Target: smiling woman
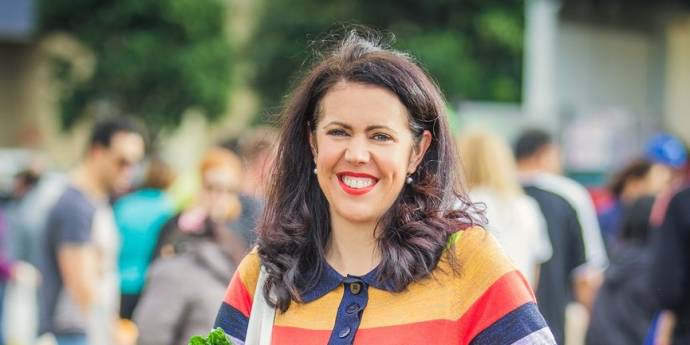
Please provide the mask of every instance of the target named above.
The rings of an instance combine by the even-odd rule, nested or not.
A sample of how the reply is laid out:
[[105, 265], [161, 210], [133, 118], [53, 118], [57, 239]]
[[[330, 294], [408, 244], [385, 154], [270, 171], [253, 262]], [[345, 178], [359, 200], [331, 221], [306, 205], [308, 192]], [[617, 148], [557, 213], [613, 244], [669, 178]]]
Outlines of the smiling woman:
[[282, 131], [276, 154], [276, 165], [259, 231], [258, 248], [243, 260], [230, 284], [216, 322], [238, 344], [257, 337], [250, 325], [267, 308], [260, 308], [262, 299], [280, 311], [261, 335], [260, 344], [510, 344], [514, 343], [553, 344], [552, 336], [537, 309], [530, 288], [489, 235], [476, 224], [482, 218], [461, 189], [456, 169], [456, 150], [448, 126], [443, 98], [437, 86], [409, 56], [383, 47], [375, 40], [353, 31], [309, 70], [292, 94], [282, 113]]

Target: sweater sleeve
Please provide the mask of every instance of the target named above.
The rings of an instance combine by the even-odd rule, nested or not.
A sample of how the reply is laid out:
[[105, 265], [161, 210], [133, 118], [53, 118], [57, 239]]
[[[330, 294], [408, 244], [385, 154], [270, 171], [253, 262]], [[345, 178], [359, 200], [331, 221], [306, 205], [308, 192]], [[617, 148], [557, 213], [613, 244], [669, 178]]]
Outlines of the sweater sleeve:
[[483, 291], [462, 316], [462, 342], [474, 345], [507, 345], [511, 344], [556, 345], [555, 340], [536, 304], [534, 294], [524, 276], [515, 268], [493, 236], [482, 229], [476, 227], [465, 231], [456, 242], [457, 256], [462, 265], [460, 274], [477, 285], [483, 280], [488, 283]]
[[236, 345], [244, 344], [255, 291], [260, 268], [260, 260], [256, 251], [251, 251], [242, 261], [235, 272], [229, 284], [227, 291], [216, 318], [214, 328], [219, 327], [229, 336]]

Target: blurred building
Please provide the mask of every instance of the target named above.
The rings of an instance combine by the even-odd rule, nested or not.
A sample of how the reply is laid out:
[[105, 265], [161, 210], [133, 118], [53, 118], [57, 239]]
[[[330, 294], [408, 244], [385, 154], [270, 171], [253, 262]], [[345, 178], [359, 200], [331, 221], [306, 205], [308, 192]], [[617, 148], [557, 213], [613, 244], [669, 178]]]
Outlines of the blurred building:
[[[521, 128], [532, 125], [546, 127], [559, 134], [566, 147], [566, 165], [570, 171], [599, 174], [631, 156], [642, 146], [647, 137], [659, 130], [672, 130], [690, 142], [690, 98], [684, 95], [690, 86], [690, 0], [627, 1], [623, 0], [526, 0], [523, 90], [522, 104], [495, 104], [483, 102], [466, 102], [460, 105], [458, 126], [480, 122], [497, 130], [510, 138]], [[85, 123], [65, 135], [59, 129], [57, 86], [51, 75], [50, 60], [52, 56], [69, 57], [78, 71], [88, 72], [95, 62], [87, 49], [66, 35], [55, 34], [38, 36], [37, 0], [0, 0], [0, 147], [25, 147], [42, 150], [56, 159], [59, 166], [66, 166], [78, 158], [82, 141], [86, 140]], [[238, 131], [252, 120], [248, 116], [254, 113], [250, 91], [242, 88], [229, 107], [233, 120], [211, 126], [201, 116], [195, 115], [184, 121], [181, 130], [168, 136], [165, 148], [170, 148], [171, 162], [176, 166], [193, 166], [204, 145], [184, 145], [183, 142], [207, 142]], [[229, 29], [250, 42], [252, 18], [256, 17], [251, 0], [233, 0], [233, 13]]]
[[35, 49], [32, 39], [36, 26], [36, 20], [33, 0], [0, 0], [0, 147], [24, 142], [27, 136], [32, 136], [32, 131], [26, 126], [27, 114], [34, 113], [31, 105], [30, 92], [32, 81], [32, 66], [34, 62], [33, 58]]
[[[61, 86], [54, 76], [55, 71], [52, 61], [54, 57], [69, 61], [74, 78], [89, 78], [97, 62], [90, 50], [70, 35], [58, 32], [48, 33], [40, 32], [38, 13], [39, 0], [0, 0], [0, 157], [13, 157], [13, 148], [22, 148], [45, 153], [51, 167], [66, 168], [79, 159], [88, 136], [89, 120], [81, 121], [67, 132], [62, 130], [59, 115], [59, 93]], [[233, 93], [227, 116], [219, 122], [209, 123], [204, 116], [190, 108], [181, 125], [176, 131], [162, 135], [160, 146], [163, 156], [179, 169], [195, 166], [206, 146], [228, 136], [239, 133], [251, 122], [256, 106], [254, 96], [245, 88], [236, 88]], [[231, 0], [228, 30], [232, 32], [235, 45], [249, 40], [254, 19], [254, 2], [247, 0]], [[18, 165], [10, 162], [6, 166]], [[2, 150], [9, 152], [3, 155]]]
[[572, 171], [593, 172], [604, 170], [620, 163], [638, 151], [649, 136], [658, 130], [670, 130], [690, 141], [690, 98], [685, 96], [690, 85], [690, 1], [668, 0], [664, 1], [584, 0], [529, 0], [526, 12], [527, 21], [524, 96], [524, 109], [533, 122], [542, 123], [561, 130], [567, 148], [566, 162]]
[[471, 102], [460, 105], [459, 114], [470, 123], [485, 123], [510, 137], [526, 126], [541, 126], [558, 133], [565, 148], [566, 166], [570, 172], [582, 175], [586, 182], [588, 175], [598, 175], [600, 181], [602, 172], [617, 166], [639, 151], [648, 137], [660, 130], [669, 130], [690, 142], [690, 98], [686, 95], [690, 86], [690, 1], [672, 0], [645, 1], [605, 0], [528, 0], [526, 4], [523, 88], [523, 104], [501, 105]]

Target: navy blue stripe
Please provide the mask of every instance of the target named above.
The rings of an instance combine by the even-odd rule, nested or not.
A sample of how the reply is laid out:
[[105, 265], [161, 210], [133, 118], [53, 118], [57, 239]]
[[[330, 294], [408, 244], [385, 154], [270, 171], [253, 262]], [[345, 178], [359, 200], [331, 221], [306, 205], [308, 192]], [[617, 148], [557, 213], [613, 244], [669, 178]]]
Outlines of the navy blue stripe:
[[225, 302], [223, 302], [218, 313], [214, 326], [214, 328], [219, 327], [223, 329], [226, 334], [243, 341], [246, 341], [246, 334], [248, 327], [248, 318], [244, 316], [241, 312]]
[[547, 326], [535, 303], [529, 302], [512, 311], [497, 321], [478, 335], [471, 341], [470, 345], [498, 345], [511, 344], [525, 337], [526, 336]]

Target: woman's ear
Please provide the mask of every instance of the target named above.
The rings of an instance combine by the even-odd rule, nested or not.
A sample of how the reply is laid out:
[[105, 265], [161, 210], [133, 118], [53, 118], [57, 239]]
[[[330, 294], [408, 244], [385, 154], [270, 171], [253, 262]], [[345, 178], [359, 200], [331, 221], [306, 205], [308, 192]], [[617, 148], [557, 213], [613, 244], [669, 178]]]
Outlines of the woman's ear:
[[410, 165], [408, 167], [408, 173], [411, 174], [415, 172], [418, 167], [431, 144], [432, 140], [432, 135], [429, 130], [425, 130], [422, 135], [421, 139], [417, 145], [415, 145], [411, 153], [410, 161]]
[[315, 160], [318, 152], [316, 143], [315, 132], [311, 130], [310, 129], [308, 138], [310, 149]]

